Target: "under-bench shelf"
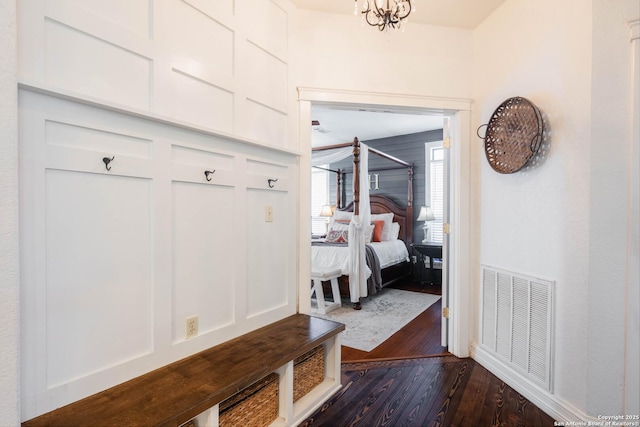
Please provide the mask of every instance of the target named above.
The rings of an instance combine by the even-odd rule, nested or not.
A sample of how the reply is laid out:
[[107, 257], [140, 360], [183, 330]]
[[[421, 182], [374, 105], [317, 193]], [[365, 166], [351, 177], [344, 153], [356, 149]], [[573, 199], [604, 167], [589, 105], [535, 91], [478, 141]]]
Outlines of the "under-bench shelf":
[[[218, 404], [273, 372], [279, 373], [279, 417], [272, 425], [297, 425], [340, 388], [340, 333], [345, 329], [343, 324], [300, 314], [296, 314], [274, 323], [173, 363], [91, 396], [22, 423], [22, 427], [55, 426], [178, 426], [196, 417], [199, 425], [217, 426], [218, 422]], [[321, 345], [324, 347], [325, 380], [299, 400], [293, 403], [293, 360]]]

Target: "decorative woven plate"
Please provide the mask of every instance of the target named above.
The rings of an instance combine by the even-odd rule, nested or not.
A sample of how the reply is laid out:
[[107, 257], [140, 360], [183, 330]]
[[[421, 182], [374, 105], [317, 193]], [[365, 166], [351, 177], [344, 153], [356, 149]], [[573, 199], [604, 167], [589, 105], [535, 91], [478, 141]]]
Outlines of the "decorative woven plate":
[[539, 149], [541, 144], [543, 129], [543, 123], [541, 113], [535, 105], [523, 97], [514, 97], [506, 100], [495, 110], [488, 124], [484, 138], [485, 144], [485, 152], [488, 162], [495, 171], [505, 174], [513, 173], [523, 168]]

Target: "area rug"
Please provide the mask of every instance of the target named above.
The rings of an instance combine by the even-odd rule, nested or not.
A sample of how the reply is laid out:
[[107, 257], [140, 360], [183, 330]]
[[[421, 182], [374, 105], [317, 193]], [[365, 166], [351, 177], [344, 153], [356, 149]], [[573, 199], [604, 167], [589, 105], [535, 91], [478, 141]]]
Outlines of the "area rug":
[[416, 292], [406, 291], [390, 288], [386, 288], [372, 296], [362, 299], [362, 310], [354, 310], [348, 299], [343, 299], [341, 307], [326, 314], [319, 314], [315, 305], [315, 300], [312, 304], [311, 315], [342, 323], [346, 325], [342, 338], [342, 345], [369, 352], [390, 337], [396, 332], [441, 298], [440, 296]]

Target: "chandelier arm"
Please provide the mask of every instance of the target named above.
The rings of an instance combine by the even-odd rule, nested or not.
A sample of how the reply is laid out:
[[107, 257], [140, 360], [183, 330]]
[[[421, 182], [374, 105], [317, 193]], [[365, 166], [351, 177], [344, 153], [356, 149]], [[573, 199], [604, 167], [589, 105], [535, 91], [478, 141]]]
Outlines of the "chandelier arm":
[[398, 17], [400, 21], [401, 20], [405, 19], [409, 16], [412, 11], [412, 7], [411, 0], [403, 0], [405, 1], [403, 2], [408, 4], [408, 9], [406, 13], [402, 16], [398, 16], [397, 12], [396, 14], [396, 17]]
[[377, 22], [371, 22], [369, 18], [369, 14], [374, 14], [375, 17], [375, 15], [374, 11], [370, 10], [366, 11], [363, 11], [364, 16], [366, 21], [370, 26], [378, 26], [380, 22], [376, 21]]
[[376, 0], [373, 0], [373, 2], [375, 9], [375, 13], [377, 17], [385, 15], [385, 9], [379, 7]]

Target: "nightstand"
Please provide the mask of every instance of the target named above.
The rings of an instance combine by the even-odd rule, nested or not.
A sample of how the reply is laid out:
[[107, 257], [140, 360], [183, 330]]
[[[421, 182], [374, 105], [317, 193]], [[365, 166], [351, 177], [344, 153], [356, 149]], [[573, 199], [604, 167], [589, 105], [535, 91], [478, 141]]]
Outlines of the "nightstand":
[[[414, 268], [418, 268], [420, 281], [421, 284], [428, 283], [432, 284], [441, 283], [441, 278], [438, 278], [435, 270], [434, 269], [434, 258], [442, 259], [442, 245], [435, 243], [416, 243], [411, 245], [414, 254], [419, 255], [419, 261], [415, 264], [413, 264]], [[425, 262], [425, 257], [429, 257], [430, 261], [429, 264], [429, 268], [426, 267]]]

